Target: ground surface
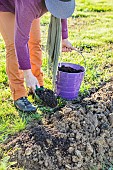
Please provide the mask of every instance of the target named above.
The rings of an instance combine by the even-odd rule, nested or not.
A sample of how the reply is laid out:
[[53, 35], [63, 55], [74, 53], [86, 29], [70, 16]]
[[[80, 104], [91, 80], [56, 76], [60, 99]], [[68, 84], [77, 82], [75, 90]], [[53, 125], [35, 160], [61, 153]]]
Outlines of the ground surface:
[[[0, 170], [25, 170], [23, 169], [31, 170], [49, 170], [53, 169], [56, 170], [70, 169], [74, 170], [83, 169], [89, 169], [89, 167], [98, 165], [90, 170], [99, 170], [99, 164], [103, 164], [102, 170], [113, 170], [113, 144], [112, 135], [113, 137], [112, 114], [113, 110], [112, 105], [112, 82], [111, 82], [101, 88], [99, 92], [95, 92], [95, 87], [98, 88], [102, 82], [107, 82], [112, 77], [113, 79], [113, 0], [76, 0], [76, 9], [73, 15], [68, 21], [69, 40], [77, 49], [81, 51], [85, 58], [85, 61], [80, 54], [74, 51], [71, 53], [62, 53], [59, 59], [59, 62], [71, 62], [85, 66], [86, 70], [85, 76], [80, 89], [81, 96], [85, 96], [90, 95], [93, 91], [91, 98], [86, 98], [79, 103], [74, 103], [68, 102], [65, 108], [52, 114], [47, 107], [43, 106], [39, 101], [35, 103], [38, 108], [36, 114], [26, 115], [17, 111], [14, 106], [9, 88], [7, 75], [6, 74], [6, 56], [5, 45], [1, 35], [0, 36]], [[46, 88], [52, 89], [52, 85], [51, 76], [49, 79], [47, 72], [47, 57], [46, 46], [47, 36], [50, 14], [48, 13], [41, 18], [41, 31], [43, 55], [43, 63], [42, 68], [44, 72], [44, 80]], [[12, 168], [7, 152], [1, 150], [1, 143], [8, 150], [12, 160], [17, 160], [17, 166], [19, 167], [24, 165], [25, 168], [17, 168], [15, 163], [14, 168]], [[34, 122], [25, 130], [30, 121]], [[4, 143], [10, 136], [10, 142]], [[40, 124], [37, 120], [41, 119], [45, 115]], [[12, 138], [13, 134], [17, 134]], [[31, 102], [35, 102], [31, 99], [30, 97]], [[18, 133], [23, 130], [25, 131]]]
[[66, 106], [59, 111], [49, 114], [45, 114], [45, 115], [42, 121], [34, 122], [29, 125], [25, 131], [19, 134], [16, 137], [9, 139], [5, 145], [5, 149], [10, 152], [8, 153], [11, 157], [11, 161], [16, 161], [17, 163], [13, 166], [23, 167], [27, 170], [79, 170], [77, 169], [84, 170], [93, 169], [95, 166], [98, 170], [102, 168], [102, 163], [105, 162], [105, 170], [108, 170], [113, 164], [113, 80], [105, 84], [98, 90], [92, 89], [90, 97], [85, 98], [80, 101], [68, 102]]

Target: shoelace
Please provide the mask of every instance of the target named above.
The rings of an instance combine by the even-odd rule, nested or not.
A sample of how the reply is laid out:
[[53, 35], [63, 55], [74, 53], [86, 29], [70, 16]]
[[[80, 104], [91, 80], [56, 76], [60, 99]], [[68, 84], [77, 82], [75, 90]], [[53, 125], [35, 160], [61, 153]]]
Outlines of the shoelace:
[[24, 101], [25, 106], [29, 105], [30, 104], [31, 104], [26, 97], [22, 97], [21, 99], [23, 103]]

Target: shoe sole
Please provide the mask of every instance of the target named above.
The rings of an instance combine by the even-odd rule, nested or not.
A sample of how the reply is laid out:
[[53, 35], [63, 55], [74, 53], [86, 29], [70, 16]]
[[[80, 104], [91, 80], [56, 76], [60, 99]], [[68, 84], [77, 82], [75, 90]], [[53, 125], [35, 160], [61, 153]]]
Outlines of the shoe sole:
[[34, 113], [38, 110], [37, 109], [33, 111], [24, 111], [20, 109], [15, 105], [14, 105], [16, 109], [24, 113]]

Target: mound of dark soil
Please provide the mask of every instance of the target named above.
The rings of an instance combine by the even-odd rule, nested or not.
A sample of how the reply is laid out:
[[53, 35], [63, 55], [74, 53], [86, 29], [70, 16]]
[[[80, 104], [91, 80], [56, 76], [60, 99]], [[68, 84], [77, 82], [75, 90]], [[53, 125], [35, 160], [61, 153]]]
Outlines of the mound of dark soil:
[[91, 97], [83, 99], [80, 103], [73, 104], [72, 102], [67, 102], [67, 105], [60, 111], [58, 111], [53, 114], [46, 114], [42, 122], [35, 122], [31, 123], [25, 131], [21, 133], [16, 137], [14, 137], [8, 141], [4, 146], [6, 150], [9, 150], [9, 154], [11, 157], [11, 161], [15, 161], [18, 163], [14, 166], [22, 167], [26, 170], [86, 170], [90, 170], [91, 168], [96, 166], [97, 170], [102, 170], [102, 163], [105, 162], [105, 170], [108, 170], [111, 164], [113, 167], [113, 81], [111, 81], [98, 90], [97, 92], [91, 95]]
[[42, 100], [45, 105], [50, 107], [53, 108], [57, 106], [57, 99], [54, 92], [53, 91], [49, 89], [43, 88], [41, 90], [41, 88], [35, 91], [35, 92], [38, 97]]
[[58, 67], [58, 70], [63, 72], [74, 73], [79, 73], [84, 71], [80, 69], [81, 70], [77, 70], [71, 67], [67, 67], [63, 65], [60, 67]]

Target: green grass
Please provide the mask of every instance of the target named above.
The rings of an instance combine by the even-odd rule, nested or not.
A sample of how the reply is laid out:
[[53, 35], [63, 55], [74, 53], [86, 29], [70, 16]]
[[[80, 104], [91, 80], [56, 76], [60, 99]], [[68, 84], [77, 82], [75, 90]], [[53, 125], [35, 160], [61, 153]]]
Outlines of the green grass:
[[[86, 73], [80, 91], [81, 95], [86, 95], [92, 87], [98, 87], [101, 81], [108, 81], [113, 75], [113, 65], [111, 68], [110, 64], [113, 63], [113, 4], [112, 0], [106, 1], [108, 0], [76, 0], [76, 9], [72, 17], [68, 19], [69, 34], [69, 38], [73, 45], [81, 51], [85, 58], [86, 62]], [[0, 35], [0, 143], [3, 143], [7, 139], [9, 135], [12, 135], [21, 131], [26, 127], [27, 123], [33, 119], [40, 119], [43, 112], [52, 111], [47, 108], [40, 106], [37, 113], [29, 115], [24, 114], [17, 111], [13, 105], [13, 103], [10, 92], [8, 84], [8, 80], [5, 69], [5, 46], [2, 38]], [[49, 18], [50, 14], [48, 13], [41, 18], [41, 32], [42, 38], [43, 60], [43, 66], [42, 68], [44, 72], [45, 76], [44, 81], [45, 79], [45, 86], [48, 88], [52, 88], [52, 83], [51, 78], [48, 78], [47, 71], [47, 64], [46, 43], [48, 26], [49, 22]], [[78, 64], [85, 66], [84, 63], [84, 59], [76, 51], [71, 53], [64, 53], [60, 56], [59, 61], [64, 62], [70, 62]], [[4, 166], [6, 166], [6, 162]]]

